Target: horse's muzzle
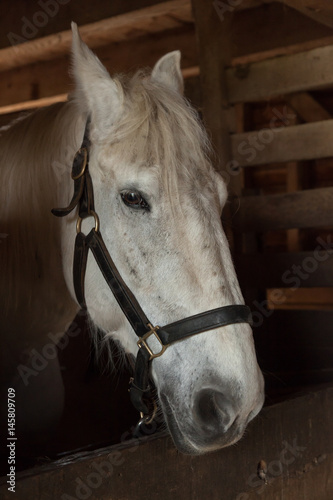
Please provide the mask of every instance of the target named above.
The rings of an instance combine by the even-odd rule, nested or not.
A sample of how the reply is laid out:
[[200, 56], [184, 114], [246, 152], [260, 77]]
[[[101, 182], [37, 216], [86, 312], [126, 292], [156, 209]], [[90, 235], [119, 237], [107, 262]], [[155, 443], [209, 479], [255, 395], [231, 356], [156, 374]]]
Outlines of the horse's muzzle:
[[258, 400], [246, 412], [242, 406], [241, 399], [237, 397], [233, 397], [227, 395], [227, 391], [223, 392], [212, 388], [204, 388], [193, 394], [192, 401], [193, 401], [192, 408], [184, 408], [184, 416], [181, 411], [176, 413], [173, 407], [172, 399], [164, 394], [160, 395], [164, 415], [174, 442], [176, 446], [181, 452], [193, 455], [200, 454], [216, 450], [235, 443], [241, 438], [249, 421], [260, 411], [263, 403], [263, 395], [258, 396]]

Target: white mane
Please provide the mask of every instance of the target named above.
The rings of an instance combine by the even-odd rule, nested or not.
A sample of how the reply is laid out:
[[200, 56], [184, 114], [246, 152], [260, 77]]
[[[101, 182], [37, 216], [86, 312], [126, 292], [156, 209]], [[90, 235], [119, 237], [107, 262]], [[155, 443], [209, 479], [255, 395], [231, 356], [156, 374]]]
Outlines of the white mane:
[[[74, 104], [69, 103], [54, 105], [36, 112], [16, 122], [0, 135], [0, 181], [1, 213], [0, 232], [8, 235], [0, 246], [0, 265], [5, 274], [6, 290], [1, 304], [21, 303], [17, 294], [23, 293], [27, 304], [31, 303], [34, 288], [33, 284], [39, 282], [43, 274], [48, 272], [49, 263], [55, 256], [58, 261], [60, 256], [53, 255], [52, 248], [58, 253], [57, 246], [59, 239], [59, 222], [51, 215], [50, 210], [58, 198], [57, 189], [59, 177], [70, 161], [69, 154], [75, 152], [76, 135], [78, 131], [78, 116]], [[59, 269], [53, 274], [56, 282]], [[26, 284], [22, 289], [17, 283]]]

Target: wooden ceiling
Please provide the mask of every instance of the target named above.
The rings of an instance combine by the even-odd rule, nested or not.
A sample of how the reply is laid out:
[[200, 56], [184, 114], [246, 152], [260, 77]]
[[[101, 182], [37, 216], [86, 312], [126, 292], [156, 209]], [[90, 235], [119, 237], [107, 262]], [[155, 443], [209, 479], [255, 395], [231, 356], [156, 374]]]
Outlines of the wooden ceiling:
[[[198, 74], [198, 58], [191, 0], [170, 0], [166, 2], [155, 0], [130, 0], [125, 3], [118, 0], [112, 2], [77, 0], [62, 4], [58, 2], [58, 12], [39, 14], [43, 8], [36, 9], [36, 4], [22, 0], [1, 3], [1, 8], [6, 8], [6, 15], [0, 16], [0, 114], [45, 104], [65, 98], [72, 85], [68, 72], [71, 37], [69, 26], [72, 19], [79, 24], [82, 37], [101, 59], [110, 72], [122, 72], [153, 64], [162, 54], [179, 48], [182, 52], [182, 65], [185, 77]], [[231, 66], [244, 65], [277, 56], [291, 54], [333, 43], [333, 2], [329, 0], [244, 0], [234, 7], [229, 2], [214, 0], [216, 16], [220, 17], [222, 31], [224, 17], [232, 17]], [[27, 41], [16, 45], [10, 45], [16, 40]]]

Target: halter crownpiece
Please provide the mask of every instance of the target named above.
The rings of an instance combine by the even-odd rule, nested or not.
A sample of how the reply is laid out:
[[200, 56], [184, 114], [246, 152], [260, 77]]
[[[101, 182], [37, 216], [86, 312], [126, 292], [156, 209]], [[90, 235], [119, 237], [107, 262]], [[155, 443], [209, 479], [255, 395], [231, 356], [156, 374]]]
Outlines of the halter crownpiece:
[[[89, 171], [89, 154], [90, 150], [89, 129], [89, 119], [86, 124], [82, 145], [74, 157], [71, 176], [74, 182], [74, 192], [68, 207], [52, 209], [52, 213], [59, 217], [68, 215], [74, 208], [78, 207], [77, 232], [74, 251], [73, 276], [74, 287], [77, 300], [82, 309], [87, 309], [84, 289], [88, 252], [91, 250], [106, 282], [138, 338], [137, 344], [139, 348], [135, 364], [134, 375], [130, 382], [130, 398], [136, 409], [143, 415], [149, 415], [148, 405], [152, 397], [149, 381], [149, 370], [151, 361], [156, 358], [162, 356], [166, 349], [173, 343], [203, 332], [236, 323], [251, 323], [251, 311], [246, 305], [229, 305], [211, 310], [162, 326], [155, 326], [149, 321], [134, 295], [123, 280], [116, 267], [108, 251], [100, 232], [99, 219], [94, 206], [93, 184]], [[95, 224], [93, 229], [86, 235], [81, 232], [81, 226], [82, 220], [93, 216]], [[161, 350], [154, 351], [148, 341], [153, 335], [158, 342]]]

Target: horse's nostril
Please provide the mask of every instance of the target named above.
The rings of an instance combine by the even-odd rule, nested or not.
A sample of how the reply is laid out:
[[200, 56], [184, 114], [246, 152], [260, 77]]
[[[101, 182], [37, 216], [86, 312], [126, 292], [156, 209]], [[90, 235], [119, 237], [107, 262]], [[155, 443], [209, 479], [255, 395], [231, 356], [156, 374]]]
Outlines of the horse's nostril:
[[209, 389], [203, 389], [196, 395], [194, 410], [197, 418], [201, 421], [201, 425], [212, 431], [222, 430], [225, 433], [234, 421], [236, 416], [232, 405], [230, 401], [223, 393]]

